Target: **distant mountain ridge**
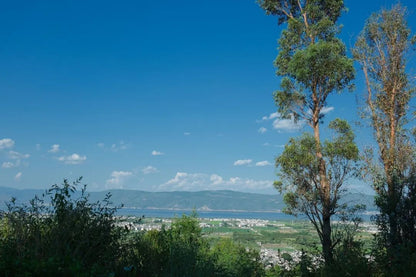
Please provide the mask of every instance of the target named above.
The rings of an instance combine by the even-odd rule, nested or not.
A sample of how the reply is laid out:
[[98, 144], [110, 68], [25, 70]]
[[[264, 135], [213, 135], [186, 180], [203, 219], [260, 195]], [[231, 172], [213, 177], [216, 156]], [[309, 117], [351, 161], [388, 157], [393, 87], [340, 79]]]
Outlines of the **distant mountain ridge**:
[[[227, 190], [190, 192], [186, 191], [160, 192], [151, 192], [135, 190], [107, 190], [98, 192], [89, 192], [91, 201], [102, 200], [109, 191], [112, 195], [111, 200], [116, 205], [123, 204], [125, 208], [146, 209], [185, 210], [189, 210], [194, 209], [203, 211], [281, 211], [284, 207], [283, 197], [279, 194], [273, 195], [240, 192]], [[17, 189], [5, 187], [0, 187], [0, 209], [6, 209], [6, 204], [13, 196], [21, 203], [27, 203], [36, 195], [42, 195], [46, 190], [34, 189]], [[369, 195], [355, 193], [351, 193], [344, 196], [344, 201], [353, 204], [367, 204], [367, 210], [374, 210], [373, 200], [373, 196]]]

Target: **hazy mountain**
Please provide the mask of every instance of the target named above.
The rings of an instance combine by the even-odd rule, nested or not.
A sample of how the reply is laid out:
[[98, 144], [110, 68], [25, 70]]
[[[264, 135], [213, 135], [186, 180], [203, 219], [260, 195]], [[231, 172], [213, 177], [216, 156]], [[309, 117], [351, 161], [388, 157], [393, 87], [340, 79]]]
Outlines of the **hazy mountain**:
[[[132, 190], [110, 190], [99, 192], [90, 192], [90, 197], [91, 201], [102, 200], [107, 192], [111, 192], [113, 203], [117, 205], [124, 204], [124, 207], [142, 209], [169, 209], [188, 210], [192, 209], [203, 210], [222, 210], [255, 211], [275, 211], [282, 210], [284, 206], [283, 200], [281, 195], [270, 195], [240, 192], [225, 190], [217, 191], [181, 192], [177, 191], [173, 192], [151, 192]], [[45, 190], [24, 189], [22, 190], [4, 187], [0, 187], [0, 208], [4, 209], [6, 207], [5, 203], [14, 197], [21, 203], [28, 203], [36, 194], [40, 196]], [[374, 210], [373, 200], [373, 196], [369, 195], [355, 193], [344, 196], [344, 201], [353, 204], [363, 203], [367, 205], [367, 210]]]

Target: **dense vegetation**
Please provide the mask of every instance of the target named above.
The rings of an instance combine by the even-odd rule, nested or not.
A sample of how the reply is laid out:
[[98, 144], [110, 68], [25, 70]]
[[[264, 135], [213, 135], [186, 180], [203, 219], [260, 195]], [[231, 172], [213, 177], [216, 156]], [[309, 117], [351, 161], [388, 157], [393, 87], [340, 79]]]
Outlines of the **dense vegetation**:
[[19, 204], [13, 199], [8, 204], [8, 208], [2, 215], [0, 233], [0, 271], [3, 276], [231, 276], [264, 276], [265, 272], [258, 253], [226, 239], [211, 245], [202, 236], [201, 229], [195, 216], [184, 216], [175, 220], [170, 228], [145, 232], [131, 232], [127, 226], [119, 227], [115, 213], [118, 207], [113, 207], [108, 194], [103, 201], [91, 203], [85, 186], [78, 192], [79, 180], [71, 184], [66, 179], [62, 185], [55, 185], [42, 196], [33, 198], [29, 205]]
[[[338, 246], [334, 248], [334, 262], [329, 266], [324, 265], [321, 259], [313, 259], [320, 256], [319, 250], [312, 245], [308, 248], [309, 253], [304, 252], [299, 260], [294, 260], [287, 252], [280, 255], [287, 263], [289, 267], [276, 265], [270, 268], [263, 264], [257, 250], [247, 248], [237, 242], [245, 239], [237, 234], [235, 238], [220, 238], [213, 241], [204, 236], [195, 215], [176, 218], [170, 227], [163, 227], [159, 230], [143, 231], [134, 231], [127, 225], [119, 224], [118, 219], [115, 215], [117, 207], [112, 206], [110, 194], [101, 201], [91, 202], [85, 186], [78, 190], [79, 182], [69, 183], [66, 179], [62, 185], [55, 185], [40, 197], [35, 196], [29, 205], [19, 204], [13, 198], [8, 204], [8, 209], [2, 213], [0, 232], [0, 271], [3, 276], [231, 276], [370, 276], [370, 270], [377, 272], [365, 256], [362, 243], [354, 240], [355, 230], [354, 225], [350, 225], [349, 231], [340, 233]], [[266, 240], [270, 233], [263, 232], [258, 234]]]

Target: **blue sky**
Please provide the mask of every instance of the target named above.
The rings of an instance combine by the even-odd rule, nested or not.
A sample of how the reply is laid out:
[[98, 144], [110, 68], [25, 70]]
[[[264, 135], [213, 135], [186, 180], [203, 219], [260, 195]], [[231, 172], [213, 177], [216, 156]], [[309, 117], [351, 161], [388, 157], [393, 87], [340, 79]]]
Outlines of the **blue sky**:
[[[308, 129], [293, 129], [293, 125], [280, 121], [272, 115], [277, 111], [271, 95], [280, 83], [272, 63], [277, 53], [277, 40], [281, 30], [275, 18], [266, 15], [253, 0], [169, 1], [3, 1], [0, 13], [0, 94], [0, 185], [18, 188], [46, 188], [67, 178], [72, 180], [82, 175], [91, 190], [118, 188], [153, 191], [178, 190], [228, 189], [253, 192], [276, 193], [272, 187], [275, 176], [274, 159], [291, 136], [295, 136]], [[352, 46], [367, 17], [382, 6], [392, 6], [393, 1], [351, 1], [345, 1], [350, 11], [343, 16], [341, 22], [344, 26], [342, 36], [348, 47]], [[356, 88], [354, 92], [330, 97], [326, 122], [335, 117], [357, 120], [357, 107], [363, 88], [361, 72], [357, 71]], [[354, 126], [360, 147], [371, 144], [369, 131]], [[414, 0], [400, 1], [410, 9], [409, 24], [416, 31], [414, 16], [416, 9]], [[356, 181], [350, 186], [356, 190], [369, 189]]]

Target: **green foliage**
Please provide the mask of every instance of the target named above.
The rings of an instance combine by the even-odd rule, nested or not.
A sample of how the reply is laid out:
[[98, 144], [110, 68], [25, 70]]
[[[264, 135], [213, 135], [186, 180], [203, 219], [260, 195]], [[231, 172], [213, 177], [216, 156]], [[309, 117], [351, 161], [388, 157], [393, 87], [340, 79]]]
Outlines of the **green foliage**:
[[[394, 189], [394, 193], [389, 194], [388, 191], [380, 190], [375, 201], [380, 210], [380, 214], [375, 216], [375, 220], [378, 226], [379, 231], [375, 236], [372, 255], [375, 257], [378, 264], [379, 270], [388, 276], [413, 276], [408, 272], [416, 272], [416, 192], [415, 171], [408, 177], [393, 175]], [[378, 179], [385, 184], [385, 179]], [[402, 192], [398, 190], [405, 188]], [[395, 229], [391, 228], [395, 225]]]
[[[344, 2], [340, 0], [259, 0], [260, 5], [268, 14], [277, 15], [280, 24], [287, 23], [287, 28], [283, 30], [279, 39], [278, 55], [275, 61], [278, 76], [282, 77], [280, 89], [275, 92], [274, 97], [279, 113], [282, 118], [306, 122], [313, 130], [313, 136], [305, 135], [298, 140], [292, 139], [286, 147], [284, 152], [276, 161], [276, 165], [280, 167], [283, 172], [281, 176], [284, 180], [275, 184], [279, 190], [287, 192], [285, 201], [288, 205], [286, 211], [291, 214], [303, 213], [307, 215], [316, 228], [322, 243], [325, 260], [330, 263], [332, 259], [331, 222], [331, 217], [337, 209], [341, 186], [349, 174], [350, 162], [356, 160], [356, 147], [349, 136], [353, 136], [348, 126], [339, 121], [330, 126], [336, 128], [340, 136], [338, 141], [328, 142], [324, 151], [322, 147], [320, 133], [320, 125], [324, 116], [323, 110], [327, 104], [328, 97], [331, 93], [340, 92], [347, 88], [351, 89], [355, 73], [352, 60], [346, 56], [346, 48], [343, 42], [337, 38], [340, 28], [336, 23], [344, 8]], [[337, 150], [337, 146], [344, 141], [350, 142], [350, 149]], [[347, 173], [342, 173], [343, 169], [347, 169]]]
[[[344, 120], [336, 119], [329, 124], [329, 128], [333, 130], [335, 134], [332, 140], [326, 140], [323, 144], [319, 146], [323, 154], [323, 158], [321, 159], [316, 156], [317, 146], [315, 138], [311, 135], [307, 133], [303, 134], [299, 139], [292, 138], [286, 146], [283, 152], [276, 160], [276, 165], [280, 170], [279, 176], [282, 180], [275, 182], [275, 187], [282, 193], [284, 193], [284, 200], [287, 206], [284, 211], [285, 212], [292, 215], [305, 214], [314, 225], [321, 241], [323, 243], [325, 237], [324, 232], [324, 224], [322, 223], [324, 199], [325, 199], [320, 182], [320, 177], [319, 173], [321, 160], [324, 160], [326, 165], [327, 179], [330, 187], [329, 196], [329, 205], [326, 206], [330, 216], [337, 214], [346, 220], [350, 220], [352, 215], [361, 209], [350, 209], [347, 204], [340, 201], [344, 191], [343, 185], [348, 178], [355, 176], [358, 171], [359, 153], [358, 148], [354, 141], [354, 135], [348, 123]], [[333, 249], [340, 239], [332, 234], [330, 248]], [[341, 230], [334, 229], [337, 233]]]
[[334, 262], [328, 266], [326, 265], [320, 270], [324, 276], [335, 276], [339, 277], [346, 276], [354, 276], [358, 277], [363, 276], [371, 276], [371, 267], [365, 252], [363, 249], [363, 243], [355, 239], [354, 236], [355, 232], [351, 234], [352, 233], [345, 232], [341, 238], [340, 236], [339, 244], [335, 247], [334, 252]]
[[312, 24], [316, 25], [315, 28], [317, 29], [316, 33], [320, 33], [323, 31], [317, 32], [320, 30], [319, 26], [322, 25], [322, 21], [327, 19], [334, 22], [337, 20], [344, 8], [344, 4], [342, 0], [328, 0], [324, 1], [316, 0], [310, 1], [300, 0], [302, 1], [294, 0], [259, 0], [258, 2], [265, 11], [269, 14], [277, 15], [279, 20], [279, 25], [287, 21], [291, 18], [300, 18], [302, 15], [302, 10], [299, 9], [298, 4], [300, 3], [304, 11], [310, 15], [310, 19]]
[[246, 250], [243, 246], [236, 244], [229, 239], [222, 239], [212, 248], [211, 254], [214, 258], [215, 262], [216, 274], [218, 276], [230, 277], [237, 276], [247, 277], [262, 276], [264, 275], [264, 269], [262, 264], [260, 260], [259, 253], [253, 250]]
[[0, 233], [1, 234], [0, 253], [1, 260], [0, 269], [6, 276], [25, 276], [30, 275], [57, 276], [84, 276], [97, 275], [113, 270], [120, 252], [119, 241], [122, 231], [115, 227], [114, 215], [117, 208], [111, 207], [110, 194], [101, 202], [89, 203], [85, 185], [77, 196], [76, 187], [80, 184], [80, 179], [71, 184], [66, 179], [61, 186], [55, 185], [47, 191], [45, 196], [50, 196], [50, 202], [46, 203], [44, 199], [36, 197], [30, 202], [30, 206], [18, 205], [14, 198], [8, 205], [8, 210], [3, 215]]
[[215, 244], [212, 248], [208, 245], [208, 240], [203, 237], [195, 214], [191, 216], [185, 216], [175, 219], [170, 229], [163, 228], [159, 231], [155, 230], [136, 234], [132, 237], [128, 243], [127, 255], [124, 258], [123, 263], [131, 265], [133, 269], [131, 273], [134, 276], [236, 276], [263, 276], [264, 270], [260, 260], [259, 253], [252, 250], [247, 250], [243, 247], [234, 243], [229, 240], [221, 240]]
[[209, 271], [213, 269], [208, 267], [209, 261], [205, 255], [208, 251], [208, 245], [206, 241], [202, 239], [201, 233], [201, 229], [196, 218], [196, 213], [190, 217], [183, 215], [181, 219], [177, 219], [172, 225], [169, 231], [170, 241], [169, 271], [174, 276], [210, 276]]
[[283, 30], [278, 42], [279, 46], [279, 52], [275, 62], [277, 69], [277, 75], [282, 76], [281, 89], [275, 92], [275, 99], [280, 115], [285, 118], [304, 119], [313, 126], [324, 116], [321, 111], [326, 104], [328, 95], [335, 91], [341, 91], [345, 88], [352, 88], [351, 82], [354, 78], [353, 60], [346, 57], [346, 46], [335, 36], [340, 32], [336, 22], [344, 8], [343, 0], [309, 1], [273, 0], [259, 0], [260, 5], [268, 14], [277, 15], [280, 23], [287, 23], [287, 28]]
[[[53, 185], [42, 198], [35, 197], [28, 206], [17, 204], [14, 198], [8, 205], [8, 210], [2, 214], [0, 233], [0, 271], [3, 276], [171, 276], [264, 276], [264, 269], [257, 251], [249, 250], [228, 240], [221, 241], [211, 247], [203, 236], [195, 213], [191, 216], [185, 216], [175, 219], [170, 228], [145, 232], [131, 232], [116, 226], [116, 207], [111, 207], [110, 194], [104, 200], [93, 203], [89, 202], [85, 185], [79, 192], [76, 188], [80, 184], [80, 179], [71, 184], [65, 179], [62, 185]], [[49, 197], [49, 201], [45, 201], [44, 197]]]
[[[285, 193], [284, 200], [287, 205], [286, 213], [296, 215], [299, 213], [305, 214], [309, 217], [320, 217], [315, 208], [320, 209], [322, 201], [321, 191], [317, 177], [319, 170], [319, 160], [316, 156], [316, 143], [314, 137], [308, 133], [304, 133], [299, 139], [292, 138], [286, 146], [283, 152], [276, 160], [276, 164], [280, 170], [279, 175], [282, 181], [274, 182], [279, 191]], [[336, 135], [332, 141], [326, 140], [321, 147], [327, 166], [328, 174], [328, 178], [331, 184], [331, 213], [344, 212], [346, 207], [339, 205], [338, 200], [342, 191], [342, 183], [349, 177], [356, 173], [356, 163], [359, 159], [359, 152], [354, 140], [354, 135], [350, 127], [346, 121], [336, 119], [330, 123], [329, 127], [334, 130]]]

